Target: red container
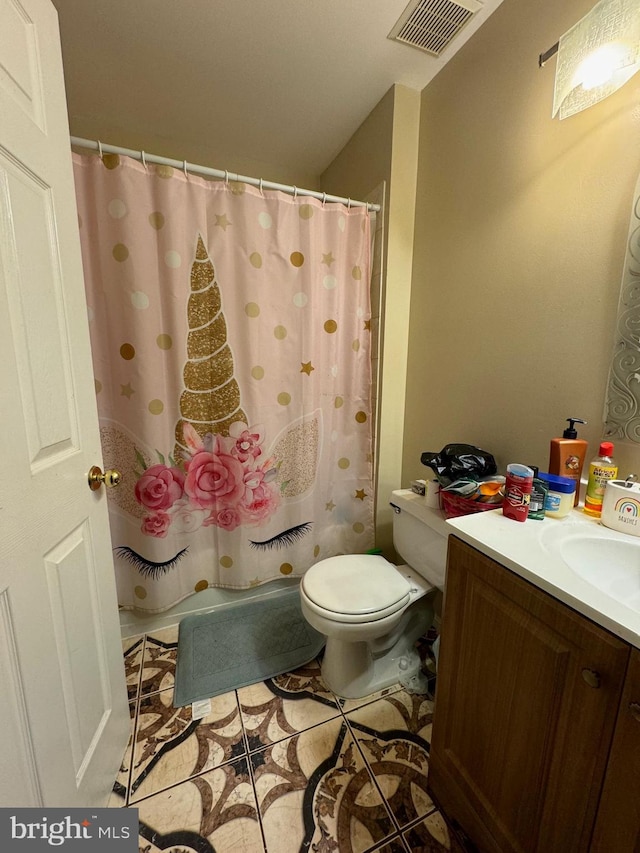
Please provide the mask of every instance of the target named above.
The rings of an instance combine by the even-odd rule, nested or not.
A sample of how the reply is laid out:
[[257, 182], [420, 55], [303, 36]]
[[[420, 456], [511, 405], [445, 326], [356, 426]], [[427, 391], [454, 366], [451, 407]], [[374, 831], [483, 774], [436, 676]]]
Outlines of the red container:
[[445, 514], [446, 518], [453, 518], [476, 513], [498, 509], [502, 505], [502, 500], [494, 501], [490, 503], [477, 500], [472, 500], [459, 495], [440, 490], [439, 494], [440, 496], [441, 507]]
[[503, 505], [503, 514], [510, 519], [523, 522], [527, 519], [533, 482], [533, 470], [527, 466], [513, 463], [507, 466], [507, 470], [505, 486], [505, 493]]

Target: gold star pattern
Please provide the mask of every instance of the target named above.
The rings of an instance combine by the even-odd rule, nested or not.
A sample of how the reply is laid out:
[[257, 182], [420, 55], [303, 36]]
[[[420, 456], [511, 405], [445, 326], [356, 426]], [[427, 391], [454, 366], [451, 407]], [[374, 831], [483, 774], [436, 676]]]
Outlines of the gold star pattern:
[[301, 367], [300, 372], [304, 373], [310, 376], [311, 372], [315, 369], [310, 361], [307, 363], [301, 363]]
[[330, 501], [325, 505], [325, 509], [330, 512], [334, 509], [336, 505], [332, 502], [334, 501]]
[[227, 227], [232, 224], [228, 219], [226, 213], [221, 215], [215, 215], [216, 220], [215, 225], [221, 227], [226, 232]]
[[125, 384], [127, 385], [121, 385], [121, 396], [126, 396], [129, 400], [135, 392], [130, 383]]
[[322, 259], [321, 263], [327, 265], [329, 268], [331, 265], [335, 260], [335, 259], [332, 254], [332, 252], [327, 252], [329, 253], [323, 253], [322, 255]]
[[355, 494], [355, 498], [364, 501], [365, 497], [367, 496], [365, 490], [363, 489], [359, 489], [361, 490], [356, 490]]

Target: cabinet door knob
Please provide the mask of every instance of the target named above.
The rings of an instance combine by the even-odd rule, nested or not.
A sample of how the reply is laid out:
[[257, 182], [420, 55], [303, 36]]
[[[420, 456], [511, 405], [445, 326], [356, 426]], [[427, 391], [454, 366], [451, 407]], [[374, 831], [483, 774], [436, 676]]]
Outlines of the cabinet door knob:
[[601, 686], [601, 681], [600, 676], [598, 672], [592, 669], [587, 668], [583, 668], [581, 672], [584, 680], [591, 688], [597, 689]]
[[636, 721], [640, 722], [640, 703], [636, 702], [631, 702], [629, 705], [629, 711]]

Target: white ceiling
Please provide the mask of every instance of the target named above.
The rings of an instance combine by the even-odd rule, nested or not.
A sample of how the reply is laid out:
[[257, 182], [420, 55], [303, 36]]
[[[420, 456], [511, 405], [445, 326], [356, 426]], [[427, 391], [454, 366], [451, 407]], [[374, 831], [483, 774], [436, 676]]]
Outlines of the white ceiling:
[[[190, 142], [198, 140], [200, 151], [207, 140], [218, 156], [280, 164], [291, 170], [319, 176], [394, 82], [421, 91], [503, 0], [484, 0], [482, 8], [438, 60], [414, 48], [391, 41], [386, 37], [407, 5], [407, 0], [52, 0], [59, 13], [71, 132], [81, 136], [88, 127], [166, 141], [165, 151], [183, 145], [182, 158], [189, 158]], [[122, 139], [102, 138], [103, 142], [126, 146]]]

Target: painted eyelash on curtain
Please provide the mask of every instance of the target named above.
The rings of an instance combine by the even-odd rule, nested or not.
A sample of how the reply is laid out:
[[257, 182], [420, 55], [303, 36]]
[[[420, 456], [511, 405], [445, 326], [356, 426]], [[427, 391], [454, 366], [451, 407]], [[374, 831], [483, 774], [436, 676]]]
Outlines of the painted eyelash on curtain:
[[291, 528], [275, 536], [268, 540], [262, 541], [258, 541], [250, 540], [250, 545], [256, 549], [266, 549], [281, 548], [294, 543], [303, 537], [311, 528], [313, 524], [312, 522], [307, 522]]
[[141, 574], [152, 578], [156, 578], [168, 572], [178, 564], [188, 551], [188, 547], [184, 548], [172, 558], [164, 562], [154, 562], [147, 560], [128, 546], [119, 546], [113, 549], [116, 554], [126, 560], [138, 570]]

